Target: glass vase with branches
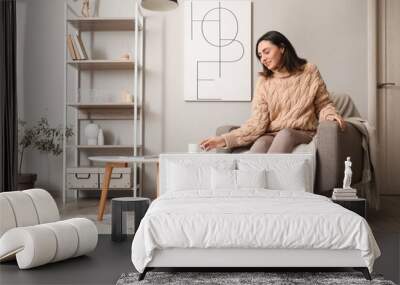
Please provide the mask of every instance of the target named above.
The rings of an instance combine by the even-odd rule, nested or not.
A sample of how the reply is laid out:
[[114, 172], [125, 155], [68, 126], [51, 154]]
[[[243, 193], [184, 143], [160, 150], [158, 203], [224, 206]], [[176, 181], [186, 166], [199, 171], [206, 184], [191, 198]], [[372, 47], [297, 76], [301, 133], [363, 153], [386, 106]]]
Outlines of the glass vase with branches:
[[28, 127], [26, 121], [20, 120], [19, 121], [18, 135], [19, 139], [18, 149], [19, 153], [19, 162], [18, 173], [21, 174], [22, 165], [24, 157], [25, 151], [30, 147], [44, 153], [49, 153], [57, 156], [61, 154], [63, 150], [63, 140], [65, 134], [65, 138], [68, 138], [74, 135], [72, 128], [69, 127], [63, 128], [59, 126], [57, 127], [51, 127], [47, 119], [43, 117], [33, 126]]

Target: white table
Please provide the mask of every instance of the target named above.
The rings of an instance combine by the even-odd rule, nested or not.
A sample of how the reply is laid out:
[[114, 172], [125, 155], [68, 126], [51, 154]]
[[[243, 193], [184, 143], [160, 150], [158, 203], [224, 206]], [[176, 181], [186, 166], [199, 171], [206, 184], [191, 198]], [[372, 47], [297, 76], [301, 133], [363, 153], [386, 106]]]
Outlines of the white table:
[[159, 193], [159, 160], [158, 155], [152, 155], [150, 156], [96, 156], [88, 157], [89, 161], [101, 162], [106, 163], [104, 176], [102, 184], [101, 196], [99, 206], [97, 219], [100, 221], [103, 219], [109, 187], [111, 177], [113, 168], [118, 167], [127, 167], [129, 163], [156, 163], [157, 167], [157, 197]]

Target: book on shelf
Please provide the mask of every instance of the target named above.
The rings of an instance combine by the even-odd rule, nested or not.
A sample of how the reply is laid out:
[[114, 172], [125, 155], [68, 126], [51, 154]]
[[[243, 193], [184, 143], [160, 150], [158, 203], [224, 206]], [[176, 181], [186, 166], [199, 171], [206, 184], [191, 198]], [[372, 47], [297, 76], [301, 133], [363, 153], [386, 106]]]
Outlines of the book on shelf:
[[77, 38], [82, 50], [84, 58], [87, 59], [88, 59], [88, 56], [84, 45], [82, 39], [80, 35], [78, 33]]
[[80, 59], [85, 60], [89, 59], [88, 58], [85, 47], [84, 46], [83, 42], [79, 34], [77, 33], [73, 36], [74, 39], [74, 43], [77, 48]]
[[76, 60], [77, 58], [76, 53], [73, 42], [72, 36], [69, 34], [67, 37], [67, 45], [70, 56], [72, 60]]
[[79, 43], [77, 39], [77, 35], [72, 35], [73, 41], [74, 46], [76, 51], [77, 59], [80, 60], [84, 59], [83, 57], [83, 53], [80, 47]]

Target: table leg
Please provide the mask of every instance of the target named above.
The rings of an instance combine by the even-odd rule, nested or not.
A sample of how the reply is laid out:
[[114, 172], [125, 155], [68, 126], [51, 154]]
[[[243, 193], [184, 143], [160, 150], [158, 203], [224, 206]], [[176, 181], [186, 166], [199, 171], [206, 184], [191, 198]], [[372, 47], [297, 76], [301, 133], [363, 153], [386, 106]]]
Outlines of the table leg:
[[98, 221], [102, 221], [105, 209], [109, 187], [111, 177], [113, 168], [116, 167], [127, 167], [127, 163], [107, 163], [105, 169], [102, 185], [102, 188], [100, 201], [98, 211], [98, 215], [97, 217]]

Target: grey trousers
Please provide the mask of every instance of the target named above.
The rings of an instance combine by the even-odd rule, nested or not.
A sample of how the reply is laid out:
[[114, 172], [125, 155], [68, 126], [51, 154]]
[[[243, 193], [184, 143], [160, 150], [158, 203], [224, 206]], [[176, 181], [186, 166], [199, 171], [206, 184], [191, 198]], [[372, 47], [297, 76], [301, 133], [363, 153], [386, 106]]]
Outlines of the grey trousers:
[[295, 130], [296, 129], [285, 128], [278, 132], [272, 133], [267, 133], [258, 138], [252, 145], [248, 151], [245, 152], [249, 153], [291, 153], [296, 146], [300, 144], [305, 144], [311, 142], [315, 132]]

